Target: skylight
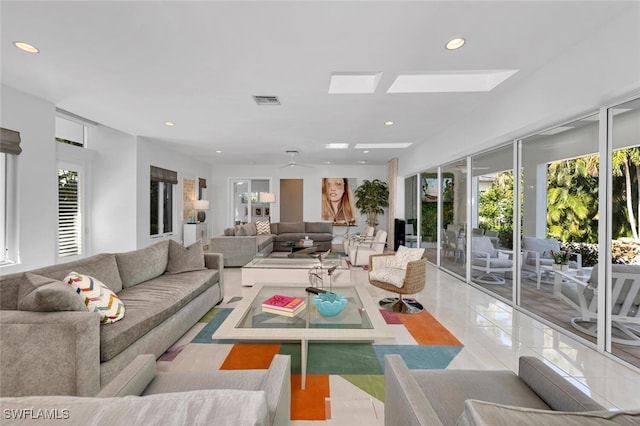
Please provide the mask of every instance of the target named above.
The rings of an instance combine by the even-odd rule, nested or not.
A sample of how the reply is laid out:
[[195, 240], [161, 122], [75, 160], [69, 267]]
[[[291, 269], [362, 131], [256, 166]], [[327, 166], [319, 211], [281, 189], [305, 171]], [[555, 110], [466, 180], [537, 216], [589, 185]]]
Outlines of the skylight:
[[335, 73], [331, 75], [329, 90], [328, 94], [351, 94], [374, 93], [382, 75], [382, 73]]
[[410, 147], [413, 143], [361, 143], [355, 145], [354, 149], [391, 149], [406, 148]]
[[388, 90], [387, 93], [427, 93], [450, 92], [485, 92], [491, 90], [516, 73], [519, 70], [486, 70], [484, 71], [453, 71], [449, 72], [445, 71], [431, 74], [411, 74], [399, 75]]

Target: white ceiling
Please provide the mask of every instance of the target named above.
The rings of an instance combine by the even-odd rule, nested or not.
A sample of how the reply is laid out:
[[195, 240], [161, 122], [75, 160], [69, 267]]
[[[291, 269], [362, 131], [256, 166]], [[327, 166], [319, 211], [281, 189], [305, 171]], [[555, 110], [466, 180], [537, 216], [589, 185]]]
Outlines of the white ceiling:
[[[64, 110], [127, 133], [180, 144], [183, 149], [213, 164], [285, 164], [290, 160], [285, 150], [298, 150], [300, 163], [378, 164], [407, 152], [402, 150], [325, 150], [325, 143], [367, 143], [408, 142], [422, 144], [496, 96], [509, 96], [510, 89], [617, 15], [625, 12], [634, 2], [520, 1], [309, 2], [225, 2], [205, 1], [57, 2], [1, 1], [1, 79], [4, 84], [45, 99]], [[385, 93], [397, 75], [429, 72], [506, 70], [520, 71], [490, 92], [454, 93]], [[383, 73], [374, 94], [328, 94], [330, 75], [339, 72]], [[252, 95], [273, 95], [280, 98], [281, 106], [256, 106]], [[17, 39], [38, 46], [40, 53], [33, 56], [12, 47]], [[459, 51], [445, 51], [444, 44], [453, 37], [465, 37], [468, 43]], [[175, 122], [175, 127], [164, 126], [165, 121]], [[395, 126], [383, 125], [392, 119]]]

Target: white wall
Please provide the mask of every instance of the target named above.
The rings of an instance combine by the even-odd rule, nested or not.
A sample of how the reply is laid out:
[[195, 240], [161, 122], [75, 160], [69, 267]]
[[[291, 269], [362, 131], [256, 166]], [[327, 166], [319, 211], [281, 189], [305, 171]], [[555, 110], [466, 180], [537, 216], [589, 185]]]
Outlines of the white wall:
[[55, 263], [57, 216], [56, 147], [54, 138], [55, 122], [55, 107], [49, 103], [2, 84], [0, 123], [2, 127], [20, 132], [22, 152], [18, 157], [17, 174], [17, 203], [19, 250], [20, 264], [2, 267], [1, 273], [6, 274]]
[[[213, 202], [211, 196], [213, 192], [208, 178], [211, 172], [211, 164], [199, 161], [180, 152], [178, 146], [173, 146], [159, 141], [144, 137], [137, 137], [136, 175], [137, 189], [136, 212], [136, 230], [137, 248], [145, 247], [158, 241], [163, 238], [151, 238], [149, 233], [150, 199], [149, 187], [150, 183], [150, 165], [177, 171], [178, 183], [174, 188], [173, 197], [176, 208], [174, 212], [174, 229], [171, 238], [182, 243], [182, 186], [184, 177], [195, 179], [202, 178], [207, 179], [207, 197], [211, 202], [206, 222], [211, 223], [209, 218], [212, 211], [219, 207]], [[211, 236], [211, 228], [208, 232]]]
[[89, 148], [98, 152], [93, 160], [92, 175], [91, 244], [93, 253], [106, 252], [120, 252], [133, 250], [137, 248], [136, 233], [137, 201], [136, 186], [136, 159], [137, 153], [135, 137], [105, 126], [91, 126], [89, 130]]
[[[531, 76], [515, 85], [508, 80], [488, 94], [492, 99], [471, 115], [461, 118], [459, 123], [430, 140], [417, 141], [414, 148], [400, 157], [399, 166], [399, 176], [406, 176], [462, 157], [476, 151], [531, 134], [543, 129], [587, 113], [596, 111], [601, 106], [640, 91], [640, 57], [634, 49], [640, 46], [640, 26], [638, 22], [640, 7], [639, 3], [635, 9], [636, 13], [626, 13], [566, 52]], [[448, 149], [435, 150], [437, 145]]]

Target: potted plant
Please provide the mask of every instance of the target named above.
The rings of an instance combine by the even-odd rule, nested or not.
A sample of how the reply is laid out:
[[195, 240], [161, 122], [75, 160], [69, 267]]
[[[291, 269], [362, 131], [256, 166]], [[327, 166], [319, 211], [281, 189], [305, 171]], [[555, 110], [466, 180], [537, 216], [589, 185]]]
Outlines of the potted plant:
[[389, 206], [389, 192], [387, 183], [378, 179], [371, 181], [365, 179], [362, 184], [358, 186], [354, 193], [357, 200], [355, 204], [362, 214], [367, 214], [367, 224], [372, 227], [377, 226], [377, 214], [384, 214], [384, 208]]
[[550, 250], [550, 254], [554, 261], [554, 269], [564, 271], [568, 269], [568, 266], [570, 254], [568, 251], [561, 251], [563, 250], [557, 252], [553, 250]]

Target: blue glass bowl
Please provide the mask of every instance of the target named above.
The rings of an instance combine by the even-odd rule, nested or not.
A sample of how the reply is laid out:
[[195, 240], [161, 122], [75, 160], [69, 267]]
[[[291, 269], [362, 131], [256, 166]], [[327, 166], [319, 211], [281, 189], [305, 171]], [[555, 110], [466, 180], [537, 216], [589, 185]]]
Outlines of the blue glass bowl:
[[313, 299], [316, 308], [320, 314], [326, 317], [331, 317], [335, 316], [339, 314], [343, 311], [347, 304], [347, 300], [345, 297], [335, 293], [322, 293], [314, 296]]

